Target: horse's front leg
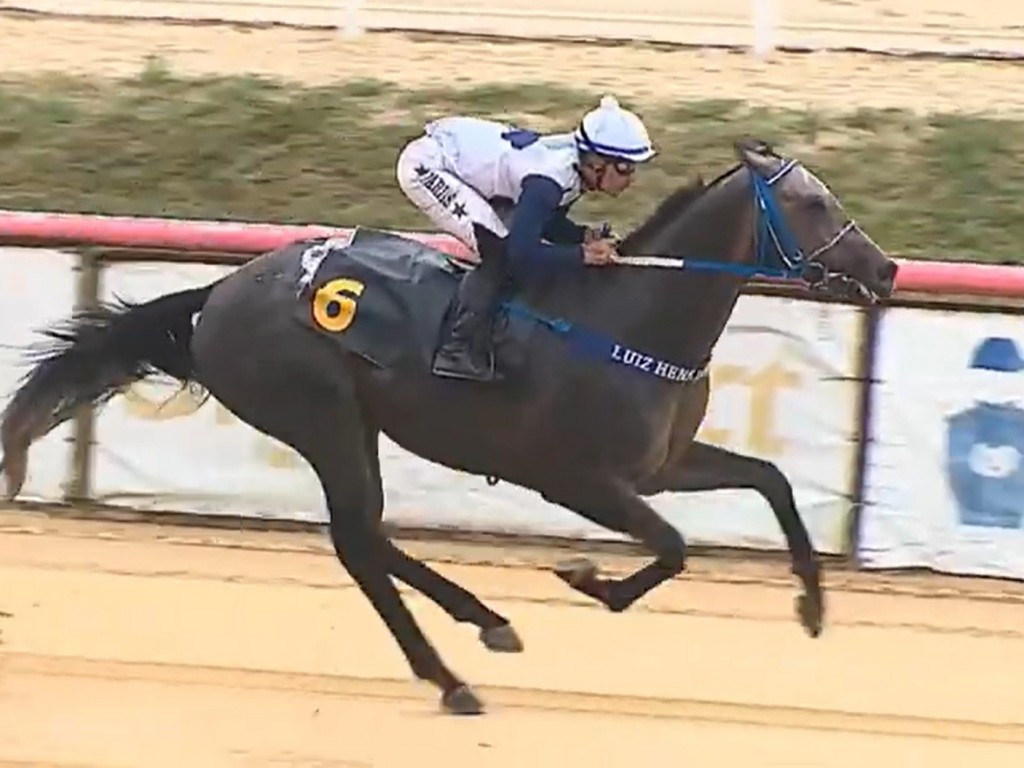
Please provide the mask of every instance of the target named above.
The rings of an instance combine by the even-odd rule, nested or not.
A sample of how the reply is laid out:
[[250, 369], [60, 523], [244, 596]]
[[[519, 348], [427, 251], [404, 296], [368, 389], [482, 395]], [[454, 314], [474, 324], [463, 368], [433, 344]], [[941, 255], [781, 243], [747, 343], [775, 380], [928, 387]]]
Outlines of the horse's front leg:
[[687, 449], [676, 456], [639, 491], [646, 496], [663, 492], [687, 492], [733, 488], [752, 489], [761, 494], [769, 504], [783, 531], [792, 560], [792, 571], [802, 582], [804, 593], [797, 598], [797, 611], [802, 624], [810, 636], [817, 637], [823, 628], [824, 602], [820, 579], [820, 566], [805, 525], [796, 507], [791, 484], [774, 463], [741, 455], [702, 442], [693, 442]]
[[574, 589], [600, 602], [614, 612], [624, 611], [652, 589], [684, 570], [686, 553], [685, 541], [680, 533], [657, 513], [626, 481], [607, 475], [592, 477], [562, 477], [541, 493], [545, 499], [565, 507], [610, 530], [629, 535], [643, 544], [655, 557], [653, 561], [624, 577], [617, 579], [602, 577], [596, 564], [584, 557], [573, 558], [558, 564], [554, 569], [557, 576]]

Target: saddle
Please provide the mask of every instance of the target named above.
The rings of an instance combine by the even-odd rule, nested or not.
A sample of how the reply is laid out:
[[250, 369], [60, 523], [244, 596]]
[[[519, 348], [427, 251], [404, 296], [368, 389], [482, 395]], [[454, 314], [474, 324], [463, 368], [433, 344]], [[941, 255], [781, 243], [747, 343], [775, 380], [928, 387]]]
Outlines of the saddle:
[[[334, 338], [342, 347], [381, 368], [429, 373], [437, 349], [446, 336], [460, 282], [467, 270], [475, 268], [436, 248], [408, 237], [376, 229], [359, 227], [348, 241], [323, 238], [309, 240], [300, 255], [306, 275], [300, 285], [296, 316], [300, 322], [318, 333]], [[494, 325], [494, 349], [498, 352], [500, 331], [507, 328], [508, 316], [499, 308]]]

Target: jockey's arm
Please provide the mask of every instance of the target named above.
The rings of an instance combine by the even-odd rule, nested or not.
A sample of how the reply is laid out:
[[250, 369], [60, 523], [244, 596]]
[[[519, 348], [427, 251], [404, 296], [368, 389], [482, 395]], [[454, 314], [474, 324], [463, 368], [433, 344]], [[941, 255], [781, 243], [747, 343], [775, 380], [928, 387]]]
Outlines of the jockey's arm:
[[545, 243], [544, 239], [549, 222], [558, 209], [563, 193], [559, 185], [551, 178], [539, 175], [530, 175], [523, 181], [521, 193], [512, 217], [507, 242], [509, 259], [513, 270], [530, 272], [541, 269], [554, 269], [578, 267], [583, 266], [582, 233], [578, 242], [568, 243]]
[[568, 216], [566, 208], [558, 208], [552, 215], [543, 233], [543, 237], [550, 242], [558, 244], [578, 244], [583, 243], [588, 228], [571, 220]]

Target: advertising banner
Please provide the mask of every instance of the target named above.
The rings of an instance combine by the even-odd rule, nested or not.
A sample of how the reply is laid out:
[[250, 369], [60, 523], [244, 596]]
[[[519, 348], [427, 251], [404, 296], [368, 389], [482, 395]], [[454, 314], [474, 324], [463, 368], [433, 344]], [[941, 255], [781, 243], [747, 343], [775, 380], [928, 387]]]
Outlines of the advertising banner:
[[870, 424], [866, 502], [858, 555], [866, 568], [884, 568], [922, 566], [952, 573], [1024, 578], [1024, 323], [1018, 315], [896, 308], [887, 311], [881, 320], [873, 418]]

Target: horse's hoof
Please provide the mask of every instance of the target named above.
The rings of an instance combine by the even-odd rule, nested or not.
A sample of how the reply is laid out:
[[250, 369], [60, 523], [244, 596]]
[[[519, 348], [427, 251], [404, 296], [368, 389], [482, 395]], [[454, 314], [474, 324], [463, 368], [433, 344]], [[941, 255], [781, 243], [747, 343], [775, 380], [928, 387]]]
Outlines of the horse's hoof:
[[457, 715], [481, 715], [485, 710], [482, 702], [466, 683], [444, 693], [442, 697], [442, 705], [446, 712]]
[[522, 652], [524, 648], [523, 643], [511, 624], [506, 624], [498, 626], [480, 629], [480, 640], [487, 649], [495, 652], [508, 653], [517, 653]]
[[576, 588], [595, 580], [599, 573], [597, 565], [587, 558], [582, 556], [558, 562], [554, 569], [555, 574], [570, 586]]
[[816, 639], [822, 633], [823, 619], [823, 615], [822, 604], [820, 598], [813, 599], [807, 593], [799, 595], [796, 599], [796, 609], [802, 625], [809, 636]]

